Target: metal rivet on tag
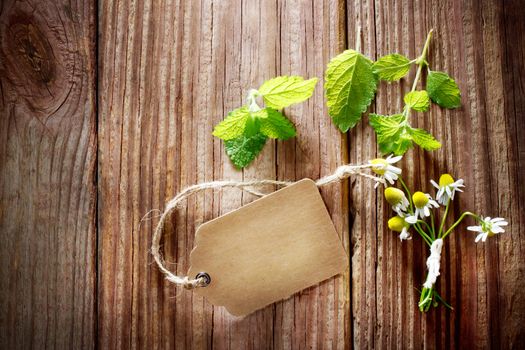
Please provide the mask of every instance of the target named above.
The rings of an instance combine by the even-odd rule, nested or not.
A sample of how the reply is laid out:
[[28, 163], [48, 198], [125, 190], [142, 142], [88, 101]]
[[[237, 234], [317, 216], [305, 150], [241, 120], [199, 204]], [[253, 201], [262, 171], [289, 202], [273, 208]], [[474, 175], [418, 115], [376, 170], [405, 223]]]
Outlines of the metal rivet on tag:
[[203, 286], [206, 286], [210, 284], [211, 282], [211, 278], [208, 273], [204, 272], [200, 272], [196, 275], [195, 279], [203, 278], [204, 279], [204, 283]]

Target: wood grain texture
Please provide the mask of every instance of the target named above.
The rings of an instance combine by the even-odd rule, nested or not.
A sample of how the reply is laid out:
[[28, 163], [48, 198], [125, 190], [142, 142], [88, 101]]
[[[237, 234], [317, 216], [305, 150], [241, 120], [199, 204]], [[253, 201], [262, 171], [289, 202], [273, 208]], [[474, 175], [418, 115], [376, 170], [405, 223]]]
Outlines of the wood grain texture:
[[[363, 0], [275, 0], [166, 0], [6, 1], [0, 3], [0, 261], [0, 348], [207, 349], [520, 348], [525, 340], [525, 262], [523, 255], [525, 228], [525, 84], [525, 17], [522, 1], [468, 0]], [[243, 104], [247, 90], [276, 75], [323, 76], [326, 63], [345, 48], [358, 48], [373, 59], [393, 51], [416, 58], [430, 27], [436, 31], [428, 54], [433, 69], [450, 72], [463, 92], [461, 109], [446, 112], [434, 106], [430, 112], [411, 116], [413, 125], [429, 129], [444, 145], [438, 152], [408, 151], [402, 166], [410, 187], [431, 191], [430, 181], [446, 171], [466, 181], [467, 191], [460, 195], [451, 215], [457, 218], [465, 208], [510, 219], [507, 232], [483, 245], [474, 243], [474, 234], [466, 231], [467, 220], [445, 244], [438, 290], [456, 310], [436, 309], [424, 315], [417, 310], [417, 288], [424, 279], [428, 248], [417, 239], [402, 243], [386, 226], [390, 211], [371, 183], [357, 178], [322, 189], [323, 198], [350, 259], [347, 273], [240, 319], [188, 291], [177, 289], [162, 278], [149, 252], [156, 211], [140, 221], [152, 209], [162, 209], [166, 201], [187, 185], [218, 179], [318, 179], [345, 162], [362, 163], [378, 155], [375, 136], [366, 119], [346, 135], [339, 132], [328, 117], [320, 81], [312, 99], [284, 111], [296, 124], [299, 137], [283, 142], [269, 142], [251, 167], [238, 172], [225, 156], [223, 142], [211, 136], [211, 129], [232, 109]], [[252, 201], [254, 196], [234, 190], [196, 195], [173, 217], [162, 247], [173, 270], [182, 275], [187, 271], [196, 228], [202, 223]], [[371, 111], [387, 114], [399, 109], [414, 74], [400, 84], [381, 84]]]
[[[419, 150], [408, 151], [403, 163], [404, 174], [411, 188], [431, 191], [430, 179], [437, 179], [444, 171], [466, 180], [467, 192], [461, 195], [453, 210], [453, 217], [458, 217], [463, 210], [473, 210], [487, 216], [501, 216], [511, 219], [506, 234], [483, 245], [473, 243], [474, 235], [466, 230], [467, 220], [445, 244], [438, 290], [456, 310], [436, 309], [423, 316], [417, 309], [418, 293], [415, 289], [425, 278], [425, 260], [429, 253], [427, 247], [419, 240], [400, 243], [396, 235], [388, 231], [385, 224], [391, 213], [378, 193], [373, 192], [369, 183], [353, 188], [351, 211], [357, 213], [352, 228], [352, 311], [354, 322], [353, 344], [357, 348], [518, 348], [525, 338], [525, 331], [521, 325], [525, 312], [523, 242], [523, 185], [523, 114], [523, 85], [516, 80], [524, 68], [522, 45], [515, 45], [523, 40], [523, 11], [517, 3], [488, 1], [396, 1], [357, 2], [347, 1], [347, 11], [348, 35], [350, 48], [359, 39], [363, 51], [374, 59], [394, 51], [415, 58], [419, 54], [427, 32], [433, 27], [435, 31], [429, 58], [433, 69], [446, 71], [456, 79], [463, 93], [461, 109], [448, 111], [433, 107], [430, 112], [411, 116], [412, 124], [429, 130], [444, 144], [441, 150], [430, 153]], [[401, 85], [381, 83], [376, 101], [371, 110], [384, 114], [390, 114], [402, 109], [400, 94], [408, 93], [415, 71]], [[374, 156], [375, 138], [368, 125], [362, 124], [350, 133], [350, 160], [360, 162]], [[356, 38], [356, 26], [363, 27], [363, 39]], [[366, 216], [359, 213], [375, 213]]]
[[[349, 290], [341, 277], [311, 288], [287, 301], [272, 305], [243, 319], [233, 318], [222, 307], [214, 308], [203, 299], [166, 283], [153, 264], [149, 251], [153, 221], [146, 221], [139, 227], [141, 217], [153, 208], [163, 208], [165, 201], [186, 185], [217, 179], [279, 178], [292, 180], [308, 177], [316, 178], [329, 173], [345, 161], [344, 137], [335, 130], [328, 119], [317, 116], [325, 114], [322, 87], [318, 87], [312, 100], [287, 111], [287, 115], [296, 123], [300, 137], [296, 140], [268, 144], [262, 154], [251, 167], [241, 172], [234, 169], [225, 155], [222, 143], [211, 135], [212, 127], [224, 117], [228, 111], [241, 105], [249, 88], [258, 87], [264, 80], [280, 74], [312, 76], [322, 76], [328, 59], [342, 49], [344, 34], [341, 25], [342, 7], [336, 2], [205, 1], [201, 2], [127, 1], [105, 2], [100, 3], [100, 40], [99, 207], [100, 278], [99, 299], [99, 343], [100, 347], [189, 348], [315, 348], [323, 346], [337, 348], [348, 346]], [[175, 228], [164, 242], [166, 256], [178, 273], [186, 273], [196, 227], [204, 221], [237, 208], [255, 198], [235, 191], [197, 196], [174, 218]], [[335, 185], [323, 192], [339, 234], [346, 238], [345, 193], [340, 185]]]
[[69, 349], [93, 348], [95, 344], [96, 254], [96, 189], [95, 185], [96, 155], [95, 63], [95, 19], [94, 2], [72, 1], [6, 1], [0, 3], [0, 229], [2, 240], [0, 247], [0, 349]]

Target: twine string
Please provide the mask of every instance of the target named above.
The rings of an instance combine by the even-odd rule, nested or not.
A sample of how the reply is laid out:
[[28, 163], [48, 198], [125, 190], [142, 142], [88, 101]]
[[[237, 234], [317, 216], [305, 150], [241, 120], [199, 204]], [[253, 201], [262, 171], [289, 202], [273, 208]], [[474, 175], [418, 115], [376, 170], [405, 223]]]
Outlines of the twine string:
[[427, 267], [428, 271], [427, 279], [423, 285], [426, 288], [432, 288], [436, 281], [438, 276], [440, 275], [440, 260], [443, 243], [443, 239], [437, 239], [432, 242], [430, 249], [431, 253], [426, 262]]
[[[262, 180], [234, 181], [227, 180], [207, 182], [193, 185], [186, 188], [180, 192], [167, 203], [164, 211], [161, 215], [153, 235], [151, 252], [158, 267], [168, 281], [181, 286], [187, 289], [191, 289], [206, 286], [208, 282], [205, 277], [191, 278], [187, 276], [177, 276], [166, 267], [166, 263], [161, 253], [160, 244], [166, 222], [171, 213], [180, 206], [180, 203], [192, 195], [208, 189], [237, 188], [258, 196], [263, 196], [266, 194], [256, 191], [254, 188], [270, 185], [274, 185], [278, 187], [284, 187], [295, 183], [295, 181], [285, 181], [264, 179]], [[377, 168], [381, 165], [364, 164], [362, 165], [343, 165], [337, 168], [334, 173], [321, 178], [315, 182], [318, 187], [322, 187], [335, 182], [339, 182], [353, 175], [364, 177], [372, 180], [378, 183], [385, 183], [384, 179], [362, 172], [362, 170], [373, 167]]]

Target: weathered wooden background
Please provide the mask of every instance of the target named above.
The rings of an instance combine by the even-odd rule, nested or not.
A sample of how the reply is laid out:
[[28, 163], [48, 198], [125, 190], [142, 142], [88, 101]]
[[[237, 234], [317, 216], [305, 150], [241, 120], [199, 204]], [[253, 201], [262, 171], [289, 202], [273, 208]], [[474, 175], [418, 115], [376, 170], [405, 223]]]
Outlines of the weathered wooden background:
[[[521, 1], [434, 0], [416, 1], [277, 1], [57, 0], [25, 1], [5, 0], [0, 3], [0, 233], [0, 349], [163, 348], [277, 349], [354, 348], [521, 348], [525, 341], [525, 57], [525, 4]], [[452, 73], [463, 91], [462, 108], [450, 112], [435, 107], [413, 123], [429, 129], [444, 145], [436, 152], [409, 151], [402, 165], [411, 185], [430, 190], [429, 180], [446, 171], [466, 180], [467, 188], [453, 211], [456, 218], [462, 208], [510, 218], [508, 232], [482, 246], [462, 226], [446, 244], [439, 290], [456, 310], [440, 308], [423, 315], [417, 310], [417, 287], [424, 277], [427, 248], [418, 239], [402, 243], [384, 227], [389, 211], [371, 183], [357, 178], [321, 191], [350, 258], [348, 272], [240, 320], [163, 280], [149, 254], [153, 220], [139, 224], [142, 216], [163, 203], [186, 185], [217, 179], [275, 178], [291, 180], [324, 176], [343, 163], [363, 163], [377, 154], [374, 134], [365, 121], [347, 135], [338, 132], [327, 115], [320, 83], [311, 100], [285, 111], [299, 129], [297, 139], [269, 144], [253, 166], [241, 172], [234, 169], [225, 155], [222, 142], [211, 135], [212, 128], [229, 110], [241, 104], [248, 89], [273, 76], [293, 74], [322, 77], [325, 65], [333, 55], [359, 44], [362, 51], [373, 58], [395, 51], [416, 58], [429, 28], [436, 29], [429, 56], [433, 67]], [[253, 200], [252, 196], [236, 191], [196, 196], [176, 218], [174, 230], [163, 242], [174, 271], [185, 272], [196, 225]], [[408, 89], [407, 80], [401, 84], [381, 84], [373, 110], [389, 114], [401, 106], [400, 94]]]

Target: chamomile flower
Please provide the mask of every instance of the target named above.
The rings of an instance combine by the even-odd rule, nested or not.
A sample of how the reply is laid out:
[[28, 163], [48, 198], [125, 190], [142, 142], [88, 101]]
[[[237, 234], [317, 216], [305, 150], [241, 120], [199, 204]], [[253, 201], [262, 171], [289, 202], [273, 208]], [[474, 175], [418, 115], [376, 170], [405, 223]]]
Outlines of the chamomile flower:
[[393, 217], [388, 220], [388, 225], [389, 229], [396, 232], [400, 232], [399, 236], [400, 240], [407, 240], [411, 239], [411, 238], [408, 231], [410, 225], [406, 221], [404, 218], [398, 215]]
[[414, 215], [407, 217], [406, 221], [412, 224], [416, 223], [420, 216], [422, 220], [426, 217], [430, 216], [430, 209], [433, 207], [438, 208], [439, 204], [434, 200], [432, 198], [429, 194], [418, 191], [413, 194], [412, 198], [415, 209]]
[[[372, 165], [372, 170], [382, 178], [389, 182], [390, 184], [394, 184], [394, 181], [398, 179], [398, 175], [403, 171], [399, 168], [392, 165], [402, 159], [402, 156], [395, 156], [389, 155], [386, 159], [380, 158], [374, 159], [369, 161], [369, 164]], [[375, 188], [377, 188], [380, 182], [376, 182]]]
[[409, 201], [402, 190], [392, 187], [388, 187], [384, 190], [384, 194], [387, 201], [392, 207], [394, 211], [395, 211], [401, 216], [407, 209], [409, 205]]
[[485, 218], [481, 217], [479, 226], [471, 226], [467, 227], [467, 230], [475, 232], [479, 232], [475, 239], [476, 243], [480, 241], [485, 242], [487, 238], [495, 235], [506, 231], [501, 227], [509, 224], [504, 218], [495, 218], [487, 217]]
[[432, 180], [431, 181], [432, 185], [438, 190], [436, 195], [436, 199], [440, 204], [444, 205], [448, 204], [449, 201], [454, 199], [455, 191], [464, 192], [459, 188], [464, 186], [464, 180], [459, 178], [456, 182], [450, 174], [442, 174], [439, 180], [439, 184]]

